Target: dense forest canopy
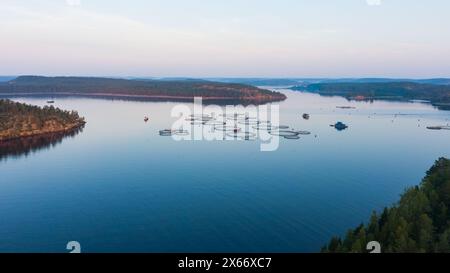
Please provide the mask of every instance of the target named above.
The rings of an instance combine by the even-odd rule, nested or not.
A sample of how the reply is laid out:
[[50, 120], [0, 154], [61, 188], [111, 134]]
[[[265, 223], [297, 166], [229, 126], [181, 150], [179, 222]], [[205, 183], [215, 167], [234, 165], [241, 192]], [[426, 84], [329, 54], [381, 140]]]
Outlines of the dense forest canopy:
[[76, 111], [67, 111], [51, 106], [46, 106], [42, 108], [37, 106], [29, 105], [8, 100], [0, 100], [0, 141], [42, 134], [69, 131], [84, 125], [84, 118], [80, 117]]
[[440, 158], [428, 172], [420, 185], [406, 190], [397, 204], [389, 208], [385, 208], [381, 214], [374, 212], [366, 225], [362, 224], [355, 229], [349, 230], [343, 239], [337, 237], [333, 238], [327, 246], [323, 248], [322, 252], [366, 252], [366, 246], [369, 241], [376, 241], [381, 244], [382, 252], [450, 252], [450, 159]]
[[134, 80], [103, 78], [73, 77], [51, 77], [29, 76], [22, 76], [8, 82], [0, 83], [0, 94], [12, 94], [29, 93], [50, 94], [61, 93], [86, 95], [99, 94], [159, 97], [175, 97], [192, 98], [196, 96], [207, 98], [249, 99], [268, 101], [278, 101], [287, 98], [283, 94], [263, 89], [248, 85], [231, 83], [223, 83], [200, 80], [177, 80], [173, 81], [161, 80]]

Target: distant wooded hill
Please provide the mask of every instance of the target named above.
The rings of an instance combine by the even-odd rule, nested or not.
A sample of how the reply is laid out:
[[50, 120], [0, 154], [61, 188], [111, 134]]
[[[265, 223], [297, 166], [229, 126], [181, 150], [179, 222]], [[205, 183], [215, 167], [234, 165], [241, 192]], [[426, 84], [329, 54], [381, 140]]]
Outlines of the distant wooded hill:
[[195, 97], [202, 97], [207, 100], [237, 100], [255, 103], [261, 103], [284, 100], [286, 97], [284, 94], [267, 90], [244, 84], [227, 83], [223, 83], [201, 80], [135, 80], [104, 78], [76, 77], [51, 77], [29, 76], [21, 76], [13, 80], [6, 82], [0, 83], [0, 95], [31, 95], [35, 94], [42, 95], [65, 95], [108, 96], [114, 96], [131, 98], [177, 99], [191, 99]]
[[443, 109], [450, 109], [450, 86], [446, 85], [426, 84], [410, 82], [403, 82], [353, 83], [347, 83], [319, 83], [293, 87], [292, 89], [317, 93], [322, 95], [335, 96], [343, 96], [352, 99], [382, 99], [405, 100], [424, 100], [429, 101], [433, 104]]
[[382, 78], [209, 78], [209, 80], [220, 82], [233, 83], [239, 83], [252, 85], [257, 86], [288, 86], [305, 85], [317, 83], [377, 83], [400, 82], [405, 82], [422, 83], [440, 85], [450, 85], [450, 79], [446, 78], [418, 79], [404, 79]]

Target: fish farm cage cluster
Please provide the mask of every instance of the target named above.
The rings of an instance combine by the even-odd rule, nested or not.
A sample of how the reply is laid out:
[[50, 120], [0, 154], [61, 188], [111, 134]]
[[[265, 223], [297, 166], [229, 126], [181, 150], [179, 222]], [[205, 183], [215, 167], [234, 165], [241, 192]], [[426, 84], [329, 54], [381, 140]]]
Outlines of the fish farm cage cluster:
[[[300, 135], [308, 135], [312, 134], [308, 131], [295, 130], [286, 125], [273, 125], [271, 121], [267, 120], [260, 120], [247, 114], [234, 113], [230, 115], [223, 114], [216, 118], [214, 114], [210, 115], [206, 114], [192, 115], [185, 119], [192, 126], [209, 126], [213, 132], [218, 131], [229, 137], [244, 140], [256, 140], [258, 136], [258, 131], [264, 131], [273, 136], [282, 137], [286, 139], [300, 139]], [[171, 136], [176, 135], [180, 136], [189, 135], [188, 131], [182, 128], [180, 129], [168, 129], [160, 130], [159, 133], [162, 136]]]

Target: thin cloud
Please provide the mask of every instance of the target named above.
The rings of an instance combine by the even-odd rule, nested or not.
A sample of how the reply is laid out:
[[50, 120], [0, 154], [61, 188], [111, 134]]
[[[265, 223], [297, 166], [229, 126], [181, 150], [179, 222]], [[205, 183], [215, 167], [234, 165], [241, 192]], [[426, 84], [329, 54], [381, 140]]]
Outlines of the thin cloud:
[[66, 4], [70, 6], [80, 6], [81, 4], [81, 0], [66, 0]]
[[382, 4], [382, 0], [366, 0], [366, 3], [370, 6], [380, 6]]

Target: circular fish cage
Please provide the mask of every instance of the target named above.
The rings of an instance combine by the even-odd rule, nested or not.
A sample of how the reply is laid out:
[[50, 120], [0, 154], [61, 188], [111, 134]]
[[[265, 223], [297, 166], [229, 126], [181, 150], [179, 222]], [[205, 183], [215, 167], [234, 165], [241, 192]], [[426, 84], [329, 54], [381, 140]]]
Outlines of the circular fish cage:
[[207, 122], [206, 121], [196, 120], [194, 120], [189, 123], [192, 125], [203, 125]]
[[290, 137], [299, 136], [299, 132], [295, 131], [287, 130], [276, 130], [272, 131], [269, 131], [269, 134], [276, 136], [286, 137]]
[[214, 117], [208, 115], [204, 115], [204, 114], [202, 115], [190, 115], [189, 118], [187, 118], [184, 120], [198, 123], [196, 122], [205, 122], [209, 121], [214, 120]]
[[258, 124], [262, 125], [265, 124], [271, 124], [271, 121], [263, 120], [258, 120]]
[[251, 119], [255, 119], [252, 117], [248, 117], [248, 115], [239, 113], [236, 113], [232, 114], [226, 114], [220, 115], [223, 117], [228, 120], [238, 120], [238, 121], [242, 120]]
[[243, 114], [244, 115], [240, 115], [236, 118], [239, 120], [245, 121], [246, 120], [253, 120], [255, 121], [259, 119], [257, 117]]
[[426, 127], [427, 129], [432, 130], [450, 130], [450, 126], [430, 126]]
[[214, 128], [213, 129], [218, 131], [231, 132], [238, 132], [242, 130], [241, 128], [229, 125], [217, 125], [219, 126], [214, 126]]
[[165, 130], [160, 130], [159, 133], [160, 136], [172, 136], [173, 134], [173, 130], [169, 129], [163, 129]]
[[259, 121], [257, 120], [238, 120], [237, 123], [243, 125], [258, 125], [259, 123]]
[[177, 129], [179, 130], [175, 130], [174, 129], [173, 134], [180, 136], [186, 136], [190, 134], [189, 131], [181, 129]]
[[159, 133], [160, 136], [171, 136], [176, 135], [181, 136], [185, 136], [190, 134], [189, 131], [182, 129], [173, 130], [169, 129], [163, 129], [165, 130], [160, 130]]
[[290, 128], [290, 126], [284, 125], [280, 125], [276, 127], [279, 129], [286, 130]]
[[211, 121], [207, 121], [203, 123], [204, 125], [211, 126], [221, 126], [226, 125], [226, 122], [225, 121], [209, 120]]
[[245, 119], [238, 117], [237, 118], [233, 117], [232, 117], [227, 117], [226, 119], [230, 121], [240, 121]]
[[256, 140], [256, 134], [252, 132], [244, 132], [238, 131], [240, 132], [232, 132], [225, 134], [229, 137], [231, 137], [242, 140]]
[[254, 129], [259, 130], [264, 130], [268, 131], [272, 130], [276, 130], [278, 128], [275, 126], [270, 125], [272, 124], [259, 124], [251, 127]]
[[290, 127], [288, 126], [283, 126], [283, 124], [280, 128], [280, 126], [276, 126], [272, 125], [269, 123], [265, 124], [259, 124], [255, 126], [252, 126], [253, 129], [260, 130], [270, 131], [274, 131], [282, 129], [287, 129]]
[[296, 135], [298, 136], [284, 136], [285, 139], [296, 140], [300, 139], [300, 136]]
[[214, 118], [210, 115], [206, 114], [193, 114], [189, 115], [190, 118], [197, 119], [210, 119]]
[[243, 116], [245, 115], [238, 113], [234, 113], [232, 114], [220, 114], [219, 116], [226, 118], [229, 118], [238, 117], [242, 115]]

